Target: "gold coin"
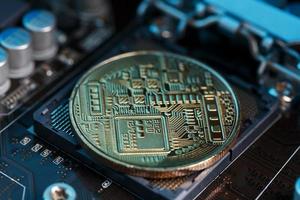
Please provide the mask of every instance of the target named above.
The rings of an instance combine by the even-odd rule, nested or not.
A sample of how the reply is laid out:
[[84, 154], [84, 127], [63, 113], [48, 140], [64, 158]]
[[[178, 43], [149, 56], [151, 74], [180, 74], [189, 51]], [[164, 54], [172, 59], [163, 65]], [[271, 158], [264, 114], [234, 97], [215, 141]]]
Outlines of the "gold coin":
[[81, 143], [97, 161], [118, 170], [133, 175], [155, 178], [166, 178], [185, 175], [195, 171], [204, 169], [212, 165], [227, 153], [237, 137], [240, 120], [239, 107], [237, 99], [232, 89], [222, 76], [209, 67], [193, 59], [183, 56], [164, 52], [146, 51], [128, 53], [116, 56], [97, 65], [86, 73], [79, 81], [73, 90], [70, 100], [70, 114], [72, 125]]

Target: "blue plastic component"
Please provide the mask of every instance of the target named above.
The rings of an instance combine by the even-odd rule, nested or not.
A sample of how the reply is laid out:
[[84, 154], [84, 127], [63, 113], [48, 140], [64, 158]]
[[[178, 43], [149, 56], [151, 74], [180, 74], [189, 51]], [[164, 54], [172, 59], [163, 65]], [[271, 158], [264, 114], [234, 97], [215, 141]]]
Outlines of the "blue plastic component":
[[300, 200], [300, 179], [299, 177], [296, 181], [295, 186], [294, 196], [293, 200]]
[[236, 18], [243, 22], [247, 22], [254, 25], [273, 36], [274, 36], [288, 43], [295, 43], [300, 41], [300, 19], [293, 15], [289, 13], [285, 12], [262, 1], [254, 0], [204, 0], [205, 2], [222, 10], [224, 13]]

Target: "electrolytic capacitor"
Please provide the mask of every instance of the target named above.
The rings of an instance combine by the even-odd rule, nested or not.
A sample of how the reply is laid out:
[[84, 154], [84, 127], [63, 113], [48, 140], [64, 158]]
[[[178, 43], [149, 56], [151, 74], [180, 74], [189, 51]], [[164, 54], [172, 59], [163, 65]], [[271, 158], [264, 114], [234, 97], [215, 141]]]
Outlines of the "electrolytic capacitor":
[[33, 58], [36, 60], [46, 60], [51, 58], [55, 56], [57, 51], [58, 47], [55, 35], [56, 25], [56, 21], [55, 17], [51, 12], [44, 10], [33, 10], [29, 12], [23, 17], [23, 26], [28, 30], [29, 30], [32, 36], [33, 54]]
[[2, 95], [6, 93], [10, 87], [11, 83], [9, 77], [8, 59], [8, 56], [5, 50], [1, 48], [0, 49], [0, 95]]
[[30, 33], [23, 29], [24, 28], [15, 27], [11, 27], [13, 28], [8, 28], [3, 31], [0, 35], [0, 44], [5, 48], [8, 53], [9, 75], [12, 78], [22, 78], [28, 76], [33, 72], [34, 68], [34, 63], [32, 59], [32, 55], [31, 38]]

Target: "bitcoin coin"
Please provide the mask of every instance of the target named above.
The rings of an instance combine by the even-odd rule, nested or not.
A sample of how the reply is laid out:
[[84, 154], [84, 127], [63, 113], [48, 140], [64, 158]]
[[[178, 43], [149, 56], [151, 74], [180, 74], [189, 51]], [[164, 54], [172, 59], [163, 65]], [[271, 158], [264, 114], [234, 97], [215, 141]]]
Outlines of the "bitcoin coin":
[[95, 160], [122, 172], [132, 175], [154, 178], [166, 178], [185, 175], [208, 167], [223, 157], [234, 143], [238, 135], [239, 123], [239, 107], [237, 99], [232, 89], [222, 76], [209, 67], [193, 59], [183, 56], [164, 52], [148, 51], [132, 52], [116, 56], [99, 64], [87, 72], [79, 81], [74, 88], [69, 103], [71, 122], [77, 136], [83, 147], [88, 150]]

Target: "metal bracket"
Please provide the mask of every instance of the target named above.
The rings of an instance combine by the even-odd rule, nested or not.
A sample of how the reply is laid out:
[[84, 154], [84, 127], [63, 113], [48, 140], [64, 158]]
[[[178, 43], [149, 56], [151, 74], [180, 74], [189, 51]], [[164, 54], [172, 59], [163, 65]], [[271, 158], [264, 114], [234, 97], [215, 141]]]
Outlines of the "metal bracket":
[[[257, 72], [258, 77], [263, 77], [266, 71], [273, 71], [277, 73], [281, 79], [280, 81], [285, 80], [296, 86], [296, 88], [300, 88], [300, 54], [293, 47], [293, 45], [300, 43], [300, 19], [279, 9], [258, 0], [196, 0], [187, 2], [181, 0], [177, 0], [175, 5], [172, 0], [144, 0], [140, 5], [138, 9], [138, 15], [143, 16], [148, 10], [155, 9], [167, 16], [177, 21], [176, 32], [177, 37], [183, 35], [186, 27], [190, 26], [197, 29], [203, 29], [213, 25], [218, 26], [220, 31], [228, 33], [234, 36], [241, 35], [248, 41], [251, 56], [260, 63]], [[184, 9], [186, 4], [190, 4], [189, 9]], [[260, 84], [265, 84], [261, 80]]]

